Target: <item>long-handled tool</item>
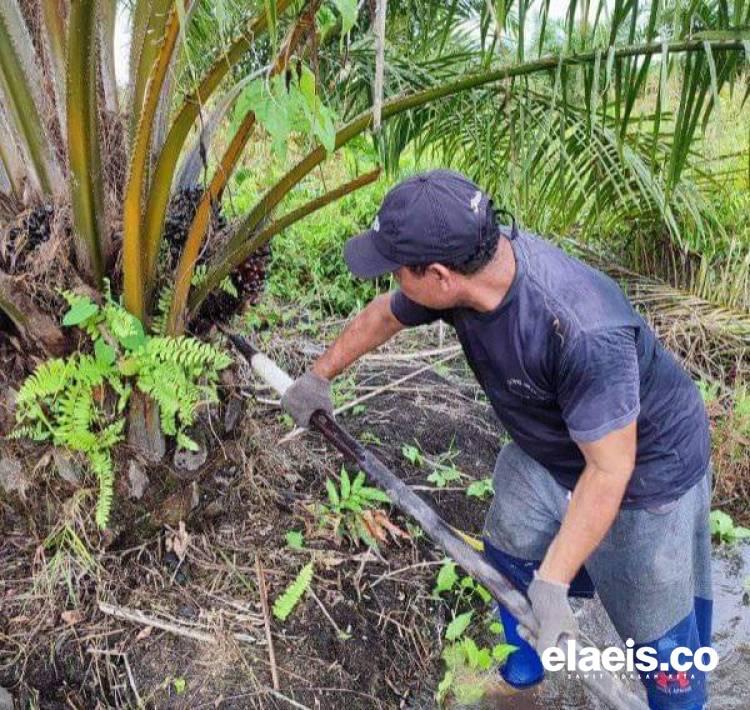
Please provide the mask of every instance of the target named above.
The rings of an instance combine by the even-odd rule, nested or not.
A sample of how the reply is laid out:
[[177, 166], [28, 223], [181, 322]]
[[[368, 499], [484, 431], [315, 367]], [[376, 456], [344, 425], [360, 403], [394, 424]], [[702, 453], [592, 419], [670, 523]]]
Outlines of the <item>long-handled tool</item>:
[[[330, 416], [322, 411], [316, 411], [311, 418], [311, 427], [318, 431], [338, 450], [387, 492], [393, 504], [403, 512], [416, 520], [427, 535], [467, 572], [487, 588], [497, 601], [503, 604], [532, 634], [536, 634], [538, 625], [526, 598], [476, 550], [459, 536], [454, 529], [439, 516], [436, 511], [395, 475], [371, 452], [359, 443]], [[594, 693], [616, 710], [647, 710], [647, 706], [637, 696], [630, 692], [610, 673], [593, 674], [583, 674], [583, 680]], [[255, 349], [246, 339], [230, 333], [229, 338], [259, 376], [281, 396], [292, 383], [292, 379], [269, 358]]]

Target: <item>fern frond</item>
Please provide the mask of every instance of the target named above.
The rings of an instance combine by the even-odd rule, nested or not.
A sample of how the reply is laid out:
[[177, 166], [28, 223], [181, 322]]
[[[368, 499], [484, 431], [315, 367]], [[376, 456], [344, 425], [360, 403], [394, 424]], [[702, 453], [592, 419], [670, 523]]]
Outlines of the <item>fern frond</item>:
[[52, 437], [52, 433], [47, 429], [44, 426], [41, 422], [37, 422], [34, 426], [28, 425], [16, 426], [9, 436], [9, 438], [14, 439], [27, 438], [36, 441], [43, 441], [48, 440]]
[[275, 602], [273, 606], [273, 615], [283, 622], [289, 616], [302, 597], [309, 588], [311, 584], [313, 576], [313, 563], [311, 562], [304, 566], [297, 576], [293, 583], [289, 586]]
[[71, 377], [71, 370], [69, 362], [59, 358], [55, 358], [39, 365], [32, 374], [24, 382], [20, 389], [15, 402], [19, 408], [32, 401], [56, 395], [66, 387]]
[[95, 518], [98, 526], [103, 529], [107, 526], [111, 512], [114, 493], [114, 472], [111, 457], [108, 450], [104, 449], [91, 452], [89, 458], [93, 471], [97, 477], [99, 484], [99, 494], [96, 505]]
[[154, 316], [151, 320], [151, 328], [153, 333], [160, 336], [164, 335], [167, 316], [169, 312], [174, 292], [174, 288], [173, 284], [168, 284], [160, 290], [157, 302], [156, 311]]
[[140, 345], [144, 336], [143, 327], [141, 323], [137, 318], [122, 307], [115, 303], [108, 303], [104, 309], [104, 317], [107, 328], [123, 347], [131, 349], [135, 346]]

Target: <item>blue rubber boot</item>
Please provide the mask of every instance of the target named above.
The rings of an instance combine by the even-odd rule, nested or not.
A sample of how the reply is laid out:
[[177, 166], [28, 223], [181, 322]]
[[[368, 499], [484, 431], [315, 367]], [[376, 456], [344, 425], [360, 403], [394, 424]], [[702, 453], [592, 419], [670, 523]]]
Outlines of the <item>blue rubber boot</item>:
[[[544, 670], [541, 660], [535, 649], [526, 641], [518, 635], [518, 620], [499, 602], [497, 606], [499, 617], [502, 623], [506, 642], [518, 647], [509, 657], [500, 670], [500, 674], [506, 682], [514, 688], [523, 689], [537, 684], [543, 680]], [[485, 539], [484, 544], [484, 553], [489, 562], [500, 572], [513, 583], [518, 590], [525, 593], [540, 562], [514, 557], [497, 548]], [[594, 594], [594, 585], [584, 567], [571, 583], [569, 595], [578, 597], [592, 598]]]
[[659, 664], [657, 670], [649, 673], [641, 673], [641, 679], [646, 688], [649, 706], [653, 710], [703, 710], [706, 700], [706, 673], [695, 668], [680, 672], [668, 667], [671, 653], [676, 647], [685, 647], [694, 651], [703, 645], [703, 638], [710, 640], [711, 612], [712, 604], [710, 600], [696, 598], [696, 605], [693, 611], [660, 638], [646, 644], [635, 645], [636, 652], [645, 645], [656, 650], [656, 657]]
[[526, 641], [518, 635], [518, 620], [504, 606], [497, 604], [498, 614], [503, 626], [503, 631], [506, 642], [519, 648], [510, 654], [504, 664], [500, 669], [500, 674], [506, 683], [515, 688], [522, 689], [531, 687], [541, 682], [544, 677], [544, 669], [539, 656], [534, 648]]
[[713, 600], [699, 597], [694, 598], [696, 620], [699, 636], [701, 646], [707, 647], [711, 645]]
[[[505, 682], [515, 688], [524, 689], [537, 684], [543, 680], [544, 672], [540, 657], [532, 646], [518, 635], [518, 620], [503, 605], [498, 603], [497, 608], [499, 617], [501, 621], [506, 642], [519, 648], [509, 655], [505, 663], [500, 669], [500, 673]], [[506, 554], [485, 540], [484, 545], [484, 553], [489, 562], [506, 577], [521, 591], [525, 593], [539, 562], [520, 559]]]

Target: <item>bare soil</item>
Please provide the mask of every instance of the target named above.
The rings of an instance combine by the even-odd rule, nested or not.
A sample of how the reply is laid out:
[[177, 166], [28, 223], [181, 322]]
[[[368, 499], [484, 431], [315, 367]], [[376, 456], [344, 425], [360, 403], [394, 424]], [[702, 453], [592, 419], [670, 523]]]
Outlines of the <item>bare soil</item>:
[[[36, 446], [7, 441], [0, 445], [0, 457], [14, 457], [23, 464], [23, 486], [0, 498], [0, 685], [12, 690], [18, 707], [63, 708], [124, 707], [195, 708], [434, 708], [434, 693], [444, 671], [440, 655], [451, 608], [431, 595], [442, 556], [401, 513], [390, 511], [390, 519], [411, 537], [372, 549], [336, 538], [329, 527], [321, 527], [315, 507], [325, 500], [325, 478], [337, 478], [344, 460], [313, 432], [291, 437], [271, 393], [256, 384], [243, 364], [225, 384], [223, 408], [203, 416], [211, 455], [194, 474], [177, 471], [169, 457], [159, 466], [144, 466], [150, 481], [142, 500], [129, 500], [126, 470], [134, 454], [125, 446], [119, 450], [120, 476], [115, 518], [106, 534], [93, 530], [90, 519], [93, 490], [62, 481], [48, 452]], [[478, 536], [488, 503], [465, 495], [468, 483], [489, 477], [504, 435], [463, 362], [433, 328], [414, 337], [404, 333], [384, 355], [364, 360], [355, 371], [346, 399], [379, 393], [338, 419], [439, 510], [451, 524]], [[724, 664], [714, 684], [723, 707], [731, 707], [732, 688], [744, 687], [750, 638], [743, 622], [749, 600], [741, 594], [749, 563], [729, 575], [725, 556], [717, 559], [717, 639]], [[312, 590], [284, 623], [270, 617], [274, 662], [267, 640], [257, 574], [260, 563], [271, 605], [308, 561], [315, 563]], [[491, 698], [493, 708], [589, 707], [590, 699], [579, 685], [555, 681], [522, 698]], [[264, 340], [263, 347], [294, 375], [321, 347], [288, 332]], [[452, 451], [452, 462], [466, 477], [439, 490], [427, 480], [431, 467], [411, 465], [401, 452], [404, 444], [416, 445], [428, 459], [437, 460]], [[589, 603], [581, 621], [592, 637], [614, 641], [613, 632], [597, 603]], [[230, 400], [243, 410], [235, 429], [223, 431]], [[290, 529], [304, 532], [304, 549], [289, 549], [285, 537]], [[425, 357], [414, 351], [437, 347], [441, 354]], [[91, 556], [74, 547], [80, 538]], [[278, 675], [278, 690], [273, 688], [272, 666]], [[112, 616], [112, 606], [128, 618]], [[416, 373], [395, 387], [397, 379]]]
[[[442, 555], [401, 515], [392, 511], [390, 520], [410, 534], [410, 539], [372, 549], [340, 540], [318, 522], [314, 506], [325, 498], [325, 477], [335, 478], [344, 462], [318, 435], [307, 433], [280, 444], [289, 429], [275, 406], [256, 402], [243, 372], [236, 390], [227, 394], [240, 400], [245, 411], [235, 432], [223, 434], [220, 411], [204, 421], [208, 432], [214, 432], [209, 460], [194, 475], [178, 475], [167, 465], [146, 468], [150, 483], [142, 501], [129, 501], [125, 473], [120, 474], [117, 511], [110, 530], [102, 536], [89, 527], [85, 491], [61, 480], [39, 447], [8, 443], [3, 452], [22, 461], [28, 490], [0, 500], [0, 569], [0, 685], [12, 689], [21, 708], [33, 703], [45, 708], [112, 706], [266, 708], [294, 706], [336, 708], [433, 707], [434, 689], [442, 674], [440, 655], [447, 607], [430, 596]], [[459, 490], [422, 490], [450, 522], [470, 532], [480, 533], [485, 505], [462, 491], [469, 482], [489, 476], [502, 436], [487, 405], [475, 400], [475, 389], [446, 373], [455, 384], [425, 370], [402, 386], [369, 399], [363, 412], [344, 414], [340, 420], [356, 435], [364, 436], [394, 470], [412, 485], [434, 488], [425, 480], [430, 470], [410, 465], [401, 454], [402, 443], [416, 443], [429, 458], [454, 450], [453, 462], [466, 476]], [[258, 586], [257, 560], [262, 566], [270, 604], [288, 586], [302, 566], [313, 559], [315, 572], [312, 589], [285, 623], [270, 619], [280, 690], [274, 691]], [[364, 363], [357, 371], [355, 396], [424, 367], [425, 360], [376, 361]], [[52, 536], [66, 525], [93, 551], [88, 565]], [[101, 611], [101, 602], [171, 624], [173, 633], [151, 624], [119, 619]], [[305, 548], [297, 552], [286, 546], [285, 533], [294, 529], [305, 532]], [[124, 472], [132, 455], [124, 446], [120, 452], [120, 469]], [[298, 370], [305, 356], [291, 352], [287, 363]], [[187, 637], [194, 631], [210, 635], [211, 643]], [[186, 551], [182, 559], [173, 551], [181, 542]]]

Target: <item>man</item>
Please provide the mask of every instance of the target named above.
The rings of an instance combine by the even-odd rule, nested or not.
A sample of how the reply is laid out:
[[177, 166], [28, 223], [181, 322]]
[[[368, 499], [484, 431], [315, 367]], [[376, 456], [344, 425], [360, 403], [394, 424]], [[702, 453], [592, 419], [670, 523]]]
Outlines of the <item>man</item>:
[[[501, 670], [505, 681], [518, 689], [540, 682], [544, 672], [538, 654], [576, 635], [576, 622], [568, 602], [568, 595], [592, 596], [594, 587], [622, 638], [657, 650], [660, 663], [679, 645], [693, 649], [710, 645], [711, 609], [709, 510], [710, 485], [708, 421], [696, 387], [611, 279], [532, 234], [497, 226], [491, 200], [471, 181], [452, 171], [436, 170], [404, 180], [387, 194], [371, 229], [346, 243], [345, 260], [355, 276], [368, 279], [392, 272], [401, 287], [393, 293], [375, 298], [285, 395], [282, 403], [302, 427], [317, 408], [332, 411], [329, 382], [362, 355], [381, 345], [400, 330], [441, 319], [454, 327], [468, 361], [512, 441], [499, 454], [494, 474], [495, 496], [484, 525], [485, 556], [527, 594], [541, 630], [534, 648], [519, 636], [516, 619], [500, 608], [506, 639], [519, 647]], [[679, 673], [672, 669], [642, 676], [651, 708], [703, 708], [706, 696], [705, 675], [695, 670]]]

